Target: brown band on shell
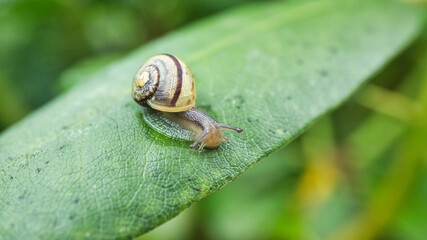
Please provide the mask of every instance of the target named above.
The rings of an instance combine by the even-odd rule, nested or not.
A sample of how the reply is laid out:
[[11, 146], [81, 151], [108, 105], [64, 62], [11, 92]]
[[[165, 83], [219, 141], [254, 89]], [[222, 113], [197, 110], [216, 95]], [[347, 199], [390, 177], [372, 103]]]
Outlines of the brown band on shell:
[[171, 101], [171, 105], [175, 106], [177, 102], [181, 92], [182, 84], [182, 68], [177, 58], [169, 54], [164, 54], [172, 59], [177, 69], [177, 83], [175, 91], [173, 97]]

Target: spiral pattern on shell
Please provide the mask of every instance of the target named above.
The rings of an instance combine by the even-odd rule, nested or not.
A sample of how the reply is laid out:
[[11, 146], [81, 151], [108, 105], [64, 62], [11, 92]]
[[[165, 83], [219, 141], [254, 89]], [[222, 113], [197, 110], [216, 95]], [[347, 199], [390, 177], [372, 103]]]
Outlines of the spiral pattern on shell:
[[196, 87], [193, 74], [190, 68], [180, 59], [172, 55], [167, 54], [163, 54], [152, 57], [143, 64], [134, 77], [132, 93], [133, 99], [141, 105], [147, 104], [154, 109], [166, 112], [176, 112], [187, 111], [195, 105], [196, 97]]

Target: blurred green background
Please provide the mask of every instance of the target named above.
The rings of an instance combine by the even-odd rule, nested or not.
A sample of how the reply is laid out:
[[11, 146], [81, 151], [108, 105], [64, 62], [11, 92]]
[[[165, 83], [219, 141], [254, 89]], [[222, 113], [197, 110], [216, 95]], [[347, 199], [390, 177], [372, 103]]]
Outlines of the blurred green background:
[[[343, 106], [323, 118], [301, 137], [285, 148], [273, 154], [223, 189], [198, 203], [179, 216], [139, 239], [375, 239], [427, 239], [427, 153], [425, 149], [427, 128], [427, 29], [425, 28], [419, 39], [395, 59]], [[255, 0], [186, 0], [142, 1], [132, 0], [112, 1], [78, 0], [74, 1], [58, 0], [13, 0], [0, 2], [0, 132], [34, 110], [73, 86], [81, 77], [119, 58], [128, 52], [146, 42], [199, 19]]]
[[244, 3], [255, 2], [254, 0], [218, 0], [214, 1], [204, 0], [123, 0], [119, 1], [107, 0], [9, 0], [11, 1], [0, 1], [0, 129], [4, 129], [24, 116], [34, 109], [44, 104], [72, 85], [75, 77], [75, 71], [64, 75], [64, 70], [77, 65], [86, 73], [111, 62], [135, 48], [148, 41], [196, 20]]

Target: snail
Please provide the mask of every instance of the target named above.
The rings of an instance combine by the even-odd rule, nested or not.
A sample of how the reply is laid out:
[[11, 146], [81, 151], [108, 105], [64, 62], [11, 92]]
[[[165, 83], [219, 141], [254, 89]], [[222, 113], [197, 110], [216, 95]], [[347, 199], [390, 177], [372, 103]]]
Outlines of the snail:
[[194, 76], [189, 66], [177, 57], [169, 54], [162, 54], [151, 57], [138, 70], [134, 78], [132, 86], [132, 96], [135, 101], [143, 107], [143, 116], [145, 121], [154, 129], [170, 137], [193, 141], [189, 148], [193, 150], [200, 143], [198, 150], [200, 152], [205, 148], [217, 148], [224, 140], [227, 144], [231, 144], [221, 130], [225, 129], [233, 130], [239, 133], [243, 131], [241, 128], [235, 127], [219, 122], [207, 113], [194, 107], [196, 102], [196, 86]]

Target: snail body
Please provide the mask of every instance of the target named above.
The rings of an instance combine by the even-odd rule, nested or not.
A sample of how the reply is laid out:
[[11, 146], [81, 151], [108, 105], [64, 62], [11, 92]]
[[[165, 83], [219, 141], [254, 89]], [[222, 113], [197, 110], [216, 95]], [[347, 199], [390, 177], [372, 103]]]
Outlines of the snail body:
[[167, 54], [163, 54], [152, 57], [143, 64], [136, 74], [133, 81], [132, 94], [134, 100], [143, 107], [143, 115], [144, 119], [151, 127], [167, 136], [192, 141], [189, 149], [194, 149], [200, 143], [198, 150], [200, 151], [204, 148], [217, 148], [223, 140], [228, 144], [230, 143], [226, 136], [222, 132], [223, 129], [229, 129], [241, 133], [243, 129], [220, 123], [207, 113], [194, 107], [196, 98], [196, 87], [194, 77], [189, 67], [181, 60], [175, 56]]

